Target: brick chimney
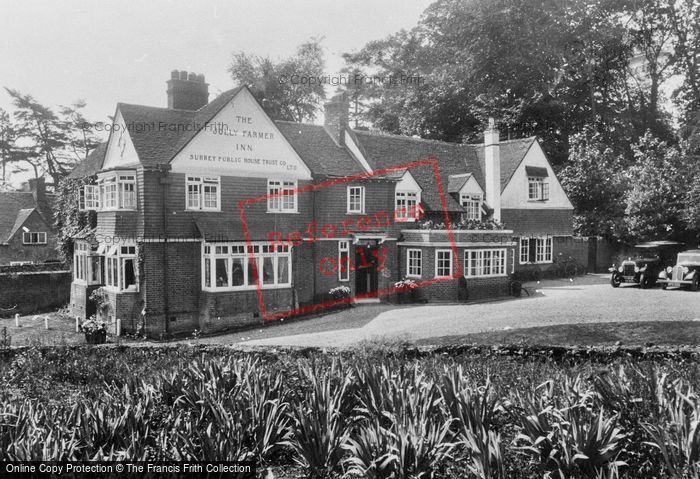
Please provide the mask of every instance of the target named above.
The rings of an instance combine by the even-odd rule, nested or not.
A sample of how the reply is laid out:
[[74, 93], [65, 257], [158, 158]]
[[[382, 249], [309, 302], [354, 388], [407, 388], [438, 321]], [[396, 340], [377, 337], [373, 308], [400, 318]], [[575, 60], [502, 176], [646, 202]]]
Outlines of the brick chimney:
[[347, 98], [347, 94], [344, 92], [333, 96], [328, 102], [324, 104], [324, 114], [325, 118], [324, 125], [326, 129], [338, 145], [344, 145], [344, 136], [345, 131], [348, 126], [349, 116], [349, 103]]
[[499, 132], [495, 125], [495, 120], [490, 117], [488, 127], [484, 132], [485, 179], [486, 196], [485, 201], [493, 210], [493, 219], [497, 221], [501, 221], [501, 188], [500, 141]]
[[171, 79], [167, 81], [168, 108], [173, 109], [197, 110], [207, 104], [209, 95], [208, 88], [204, 75], [191, 72], [174, 70], [171, 73]]
[[42, 176], [38, 178], [32, 178], [28, 180], [28, 189], [32, 194], [36, 206], [39, 212], [50, 222], [52, 217], [52, 214], [46, 198], [46, 187], [45, 180]]

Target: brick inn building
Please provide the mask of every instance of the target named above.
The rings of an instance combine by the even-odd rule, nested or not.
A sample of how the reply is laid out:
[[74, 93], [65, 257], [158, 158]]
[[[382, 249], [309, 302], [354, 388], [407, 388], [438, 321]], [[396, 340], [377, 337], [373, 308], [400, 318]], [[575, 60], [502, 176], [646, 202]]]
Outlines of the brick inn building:
[[[484, 133], [484, 143], [475, 145], [449, 143], [348, 128], [348, 101], [340, 94], [325, 104], [325, 125], [271, 120], [246, 86], [230, 90], [209, 102], [208, 86], [202, 75], [173, 71], [167, 86], [167, 108], [118, 103], [108, 141], [96, 149], [71, 176], [93, 178], [80, 194], [81, 209], [97, 211], [96, 228], [76, 237], [70, 307], [77, 316], [91, 314], [90, 293], [100, 286], [108, 292], [111, 317], [120, 319], [124, 331], [141, 330], [154, 337], [199, 331], [212, 332], [262, 323], [270, 315], [307, 308], [328, 300], [330, 289], [347, 285], [353, 297], [389, 299], [384, 293], [405, 277], [426, 284], [421, 289], [427, 301], [448, 301], [505, 296], [509, 293], [510, 275], [518, 269], [550, 262], [572, 238], [572, 207], [536, 138], [501, 141], [493, 122]], [[482, 229], [493, 221], [504, 225], [499, 229]]]

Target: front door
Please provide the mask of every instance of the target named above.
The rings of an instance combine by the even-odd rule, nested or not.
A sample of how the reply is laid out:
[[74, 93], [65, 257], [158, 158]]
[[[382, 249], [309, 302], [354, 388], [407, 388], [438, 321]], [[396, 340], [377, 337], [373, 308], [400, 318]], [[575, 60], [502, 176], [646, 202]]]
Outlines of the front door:
[[355, 246], [355, 265], [356, 295], [364, 295], [375, 296], [378, 290], [378, 273], [377, 269], [378, 263], [378, 245], [374, 244], [360, 244]]

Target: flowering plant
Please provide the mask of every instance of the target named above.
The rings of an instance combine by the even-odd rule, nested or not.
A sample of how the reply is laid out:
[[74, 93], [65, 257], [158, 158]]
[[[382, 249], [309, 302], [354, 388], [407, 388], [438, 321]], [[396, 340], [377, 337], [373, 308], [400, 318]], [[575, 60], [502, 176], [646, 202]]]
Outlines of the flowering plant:
[[351, 292], [350, 288], [346, 286], [339, 286], [329, 290], [329, 294], [332, 298], [337, 299], [341, 299], [349, 297]]
[[89, 319], [83, 322], [80, 327], [83, 332], [88, 334], [92, 334], [97, 332], [106, 331], [106, 322], [102, 320], [97, 319], [95, 315], [91, 315]]
[[414, 289], [418, 287], [415, 281], [411, 279], [407, 278], [405, 278], [395, 283], [394, 282], [395, 289], [396, 288], [400, 291], [406, 290], [410, 290]]

